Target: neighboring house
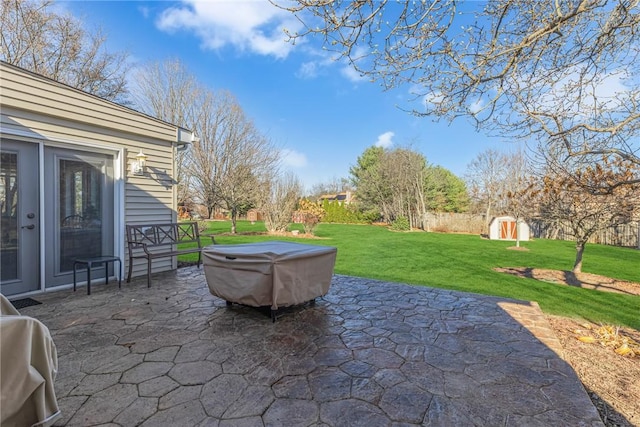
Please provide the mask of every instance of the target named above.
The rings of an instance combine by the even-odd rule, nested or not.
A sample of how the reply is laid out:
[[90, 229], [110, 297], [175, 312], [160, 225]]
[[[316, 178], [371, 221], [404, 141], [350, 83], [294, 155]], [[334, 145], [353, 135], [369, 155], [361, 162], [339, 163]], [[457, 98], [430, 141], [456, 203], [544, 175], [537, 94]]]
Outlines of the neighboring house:
[[[73, 283], [73, 259], [80, 256], [119, 255], [126, 265], [124, 223], [163, 223], [177, 221], [175, 169], [175, 153], [196, 139], [192, 132], [6, 63], [0, 61], [0, 199], [1, 231], [0, 278], [1, 292], [6, 295], [22, 295], [68, 286]], [[176, 259], [167, 258], [154, 261], [154, 272], [176, 268]], [[134, 170], [139, 153], [146, 154], [146, 170]], [[143, 259], [141, 264], [134, 266], [134, 275], [145, 274]], [[87, 280], [82, 272], [79, 282]]]
[[510, 216], [502, 216], [498, 217], [494, 217], [489, 224], [489, 238], [495, 240], [514, 240], [518, 237], [520, 241], [528, 241], [530, 237], [530, 228], [528, 224], [521, 220], [517, 223], [515, 218]]
[[341, 203], [347, 204], [351, 203], [353, 199], [353, 195], [351, 191], [344, 191], [346, 192], [342, 192], [334, 194], [325, 194], [319, 197], [319, 200], [322, 201], [326, 200], [331, 201], [337, 201]]

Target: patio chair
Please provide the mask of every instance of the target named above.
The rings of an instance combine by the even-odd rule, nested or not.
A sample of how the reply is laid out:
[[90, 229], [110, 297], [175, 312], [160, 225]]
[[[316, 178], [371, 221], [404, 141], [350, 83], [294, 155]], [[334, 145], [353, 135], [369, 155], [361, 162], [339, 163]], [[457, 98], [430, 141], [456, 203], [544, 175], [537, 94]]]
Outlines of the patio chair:
[[63, 219], [61, 226], [64, 228], [82, 228], [84, 225], [84, 220], [83, 216], [79, 215], [69, 215]]

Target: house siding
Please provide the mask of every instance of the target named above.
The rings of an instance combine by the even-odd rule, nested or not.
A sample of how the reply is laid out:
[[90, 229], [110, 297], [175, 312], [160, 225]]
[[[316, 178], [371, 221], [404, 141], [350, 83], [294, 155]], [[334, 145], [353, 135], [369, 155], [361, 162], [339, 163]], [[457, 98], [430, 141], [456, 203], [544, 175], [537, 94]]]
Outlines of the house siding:
[[[0, 122], [3, 138], [43, 143], [47, 145], [64, 147], [92, 152], [106, 152], [115, 155], [124, 151], [124, 160], [120, 164], [122, 174], [115, 177], [115, 187], [120, 189], [124, 197], [124, 223], [159, 223], [176, 221], [176, 204], [174, 151], [179, 132], [183, 130], [173, 125], [4, 63], [0, 62], [0, 99], [1, 113]], [[141, 149], [147, 156], [147, 174], [143, 176], [132, 176], [129, 171], [131, 164]], [[154, 271], [162, 271], [174, 268], [176, 263], [169, 258], [154, 260]], [[146, 263], [142, 260], [134, 266], [134, 275], [146, 274]], [[122, 251], [126, 254], [124, 228], [116, 224], [123, 246]]]
[[75, 122], [90, 124], [105, 130], [120, 131], [127, 133], [136, 133], [153, 139], [175, 141], [177, 136], [176, 127], [170, 124], [121, 106], [45, 78], [2, 63], [0, 70], [2, 81], [2, 103], [21, 109], [29, 111], [36, 111], [40, 114], [55, 117], [62, 117]]

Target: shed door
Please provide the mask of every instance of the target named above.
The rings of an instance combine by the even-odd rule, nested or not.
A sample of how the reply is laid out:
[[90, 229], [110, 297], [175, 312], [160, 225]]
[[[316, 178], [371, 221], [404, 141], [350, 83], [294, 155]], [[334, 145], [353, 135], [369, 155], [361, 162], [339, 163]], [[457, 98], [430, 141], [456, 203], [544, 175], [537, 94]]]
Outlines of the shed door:
[[500, 221], [500, 238], [504, 240], [516, 240], [517, 236], [516, 227], [516, 221]]

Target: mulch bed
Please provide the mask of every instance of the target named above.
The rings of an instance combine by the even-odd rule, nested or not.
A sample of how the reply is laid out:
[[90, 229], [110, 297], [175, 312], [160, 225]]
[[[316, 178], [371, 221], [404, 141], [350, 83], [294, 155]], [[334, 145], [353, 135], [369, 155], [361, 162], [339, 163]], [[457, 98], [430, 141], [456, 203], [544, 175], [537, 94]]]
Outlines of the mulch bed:
[[521, 277], [525, 277], [556, 284], [592, 289], [606, 292], [610, 292], [634, 295], [640, 295], [640, 283], [626, 281], [588, 273], [574, 273], [570, 271], [541, 269], [537, 268], [519, 267], [506, 267], [504, 268], [494, 268], [495, 271], [509, 274]]

